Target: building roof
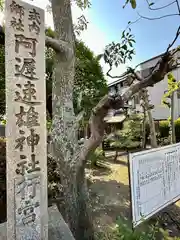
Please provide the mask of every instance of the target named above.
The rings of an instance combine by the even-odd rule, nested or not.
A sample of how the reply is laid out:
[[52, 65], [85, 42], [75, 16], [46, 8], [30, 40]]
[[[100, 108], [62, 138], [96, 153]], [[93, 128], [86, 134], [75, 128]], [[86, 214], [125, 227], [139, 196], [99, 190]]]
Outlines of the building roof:
[[128, 77], [123, 77], [125, 78], [117, 79], [118, 80], [114, 81], [113, 82], [108, 84], [108, 87], [112, 86], [118, 83], [125, 81], [127, 78]]
[[113, 116], [108, 116], [104, 118], [105, 122], [108, 123], [119, 123], [123, 122], [126, 118], [127, 117], [123, 114], [119, 115]]
[[[159, 58], [163, 56], [165, 52], [163, 53], [162, 53], [151, 58], [144, 61], [139, 64], [140, 65], [148, 62], [153, 60], [157, 58]], [[175, 48], [173, 49], [170, 51], [175, 50]]]
[[164, 53], [162, 53], [158, 55], [144, 61], [139, 64], [140, 65], [141, 65], [148, 62], [160, 57], [163, 56]]
[[[144, 61], [139, 64], [139, 66], [150, 61], [154, 60], [154, 59], [162, 57], [164, 53], [162, 53], [158, 55]], [[117, 84], [118, 83], [122, 82], [126, 80], [126, 77], [125, 77], [121, 79], [119, 79], [109, 84], [108, 83], [108, 87], [110, 87]], [[171, 49], [174, 50], [176, 49]]]

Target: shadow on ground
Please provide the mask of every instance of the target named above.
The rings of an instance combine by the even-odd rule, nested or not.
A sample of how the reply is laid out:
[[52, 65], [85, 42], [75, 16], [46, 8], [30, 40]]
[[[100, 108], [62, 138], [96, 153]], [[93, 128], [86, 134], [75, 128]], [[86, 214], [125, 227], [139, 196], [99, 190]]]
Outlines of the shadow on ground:
[[92, 174], [95, 176], [100, 176], [98, 177], [102, 176], [109, 175], [112, 173], [112, 170], [107, 166], [101, 163], [98, 163], [98, 165], [92, 168]]
[[106, 159], [107, 163], [116, 164], [125, 165], [123, 166], [128, 166], [128, 162], [122, 159], [127, 158], [126, 155], [122, 155], [124, 156], [120, 158], [119, 155], [117, 160], [114, 160], [114, 157], [107, 157]]
[[126, 217], [130, 219], [131, 214], [129, 206], [130, 202], [129, 186], [126, 185], [118, 182], [115, 180], [111, 180], [105, 181], [101, 179], [95, 179], [90, 183], [88, 184], [89, 186], [90, 195], [92, 200], [93, 215], [95, 219], [96, 224], [100, 225], [101, 227], [105, 227], [116, 223], [116, 221], [119, 216]]
[[[96, 225], [101, 227], [101, 229], [105, 228], [108, 226], [115, 224], [118, 217], [123, 217], [128, 218], [131, 223], [130, 193], [128, 182], [128, 178], [127, 159], [118, 158], [117, 163], [113, 162], [109, 156], [104, 163], [105, 169], [98, 168], [98, 169], [92, 171], [92, 178], [88, 182], [90, 194], [92, 201], [92, 206], [94, 219]], [[169, 232], [170, 236], [175, 237], [180, 237], [180, 208], [176, 203], [164, 209], [157, 215], [145, 222], [145, 226], [152, 224], [158, 221], [160, 227], [161, 227]], [[139, 229], [144, 228], [142, 224]], [[107, 170], [108, 167], [111, 170]]]
[[168, 231], [170, 236], [173, 237], [180, 237], [180, 210], [179, 206], [176, 205], [178, 204], [172, 204], [164, 209], [158, 214], [156, 216], [157, 218], [154, 217], [152, 220], [157, 219], [159, 220], [159, 223], [162, 228]]

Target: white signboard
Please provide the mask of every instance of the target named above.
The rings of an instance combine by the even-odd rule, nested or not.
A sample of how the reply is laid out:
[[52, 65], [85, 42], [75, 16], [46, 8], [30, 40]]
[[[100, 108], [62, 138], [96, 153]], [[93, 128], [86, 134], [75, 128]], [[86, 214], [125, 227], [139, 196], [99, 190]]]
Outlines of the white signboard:
[[170, 145], [163, 147], [154, 149], [131, 154], [129, 155], [130, 171], [131, 197], [132, 205], [132, 209], [133, 227], [135, 227], [139, 224], [146, 219], [148, 219], [155, 214], [170, 204], [175, 202], [180, 199], [180, 143], [176, 144]]

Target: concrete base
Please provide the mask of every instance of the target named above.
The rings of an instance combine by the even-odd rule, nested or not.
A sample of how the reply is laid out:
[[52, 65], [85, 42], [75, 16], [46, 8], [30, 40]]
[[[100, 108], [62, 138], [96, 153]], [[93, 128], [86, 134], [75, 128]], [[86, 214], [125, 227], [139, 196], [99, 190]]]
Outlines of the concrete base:
[[[48, 208], [49, 221], [48, 230], [49, 240], [75, 240], [69, 228], [65, 222], [62, 216], [58, 210], [56, 205], [54, 205]], [[0, 240], [7, 240], [6, 233], [6, 222], [2, 224], [0, 224]]]

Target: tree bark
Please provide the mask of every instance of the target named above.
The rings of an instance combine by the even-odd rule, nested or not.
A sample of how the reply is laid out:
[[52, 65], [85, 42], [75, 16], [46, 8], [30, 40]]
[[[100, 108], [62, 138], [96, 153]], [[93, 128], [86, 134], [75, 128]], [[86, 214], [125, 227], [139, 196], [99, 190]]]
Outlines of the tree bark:
[[119, 153], [118, 149], [115, 149], [115, 153], [114, 162], [117, 162], [118, 153]]
[[[49, 44], [55, 43], [56, 58], [55, 73], [53, 81], [52, 98], [52, 130], [51, 134], [52, 138], [52, 153], [57, 163], [58, 169], [60, 172], [61, 183], [63, 191], [63, 200], [58, 204], [59, 209], [70, 228], [76, 240], [93, 240], [94, 236], [92, 224], [88, 211], [87, 190], [85, 186], [84, 166], [77, 165], [79, 158], [79, 149], [77, 131], [77, 120], [74, 114], [73, 103], [74, 70], [75, 72], [74, 63], [75, 65], [74, 43], [74, 39], [71, 10], [71, 5], [69, 0], [52, 0], [52, 9], [54, 24], [56, 35], [56, 40], [52, 43], [48, 40]], [[62, 42], [65, 42], [68, 47], [62, 48]], [[58, 48], [57, 43], [59, 42], [61, 49]]]
[[[69, 173], [66, 169], [66, 174], [68, 174], [68, 177], [62, 178], [62, 182], [61, 183], [63, 187], [63, 200], [57, 204], [59, 210], [67, 223], [73, 234], [76, 240], [94, 240], [94, 234], [92, 230], [93, 228], [93, 223], [91, 215], [89, 208], [89, 199], [88, 194], [85, 177], [85, 172], [83, 167], [82, 167], [80, 168], [79, 168], [77, 173], [75, 175], [69, 168], [70, 172]], [[61, 175], [64, 176], [64, 172], [61, 172]]]
[[88, 195], [87, 195], [84, 172], [85, 166], [90, 153], [96, 149], [102, 141], [105, 128], [104, 118], [107, 114], [109, 109], [119, 109], [124, 107], [124, 103], [128, 100], [141, 89], [151, 86], [164, 79], [164, 75], [171, 70], [172, 66], [171, 62], [173, 55], [167, 50], [160, 60], [152, 73], [149, 77], [142, 79], [138, 78], [139, 82], [130, 86], [128, 90], [121, 96], [111, 96], [105, 95], [93, 110], [91, 116], [90, 121], [91, 137], [86, 141], [82, 149], [78, 144], [78, 137], [77, 133], [79, 117], [75, 117], [74, 113], [73, 104], [74, 66], [75, 62], [74, 45], [74, 38], [70, 0], [52, 0], [52, 10], [55, 30], [56, 34], [55, 39], [47, 38], [46, 41], [46, 45], [53, 48], [56, 53], [56, 60], [54, 77], [53, 81], [52, 98], [52, 117], [51, 148], [52, 154], [56, 161], [61, 178], [61, 183], [59, 183], [59, 188], [62, 183], [63, 191], [63, 198], [62, 202], [58, 204], [64, 218], [69, 225], [71, 230], [73, 233], [76, 240], [94, 240], [92, 223], [88, 208]]
[[144, 93], [144, 100], [145, 108], [147, 111], [149, 123], [150, 131], [150, 133], [151, 147], [154, 148], [158, 147], [157, 142], [156, 133], [154, 121], [152, 116], [151, 109], [149, 107], [148, 93], [147, 90], [144, 90], [143, 95]]
[[143, 115], [142, 130], [142, 148], [145, 149], [146, 147], [146, 110], [144, 105], [143, 107]]

